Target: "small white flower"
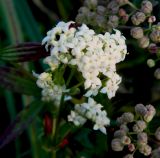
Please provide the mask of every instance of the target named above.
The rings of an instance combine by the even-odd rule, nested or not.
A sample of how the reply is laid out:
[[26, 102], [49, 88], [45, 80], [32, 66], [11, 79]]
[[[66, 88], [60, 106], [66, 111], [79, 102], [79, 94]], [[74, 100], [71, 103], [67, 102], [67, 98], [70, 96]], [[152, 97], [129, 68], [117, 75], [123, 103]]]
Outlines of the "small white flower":
[[[75, 108], [73, 112], [72, 110], [69, 116], [68, 114], [68, 121], [73, 122], [76, 126], [82, 125], [84, 124], [87, 119], [88, 119], [95, 123], [93, 127], [94, 130], [99, 130], [105, 134], [106, 134], [106, 128], [104, 128], [110, 124], [110, 121], [107, 115], [106, 111], [102, 110], [102, 106], [101, 104], [97, 104], [92, 98], [88, 98], [88, 103], [79, 104], [75, 105]], [[80, 119], [82, 120], [77, 122], [76, 121]], [[85, 121], [81, 121], [84, 119]]]
[[[94, 30], [90, 29], [84, 24], [83, 24], [77, 28], [71, 27], [69, 26], [75, 22], [71, 21], [66, 23], [64, 22], [59, 22], [52, 30], [48, 31], [47, 36], [43, 39], [42, 44], [44, 44], [48, 51], [50, 45], [50, 56], [45, 59], [46, 63], [48, 63], [53, 71], [60, 63], [67, 64], [76, 65], [79, 72], [81, 72], [84, 79], [84, 89], [87, 90], [85, 96], [97, 95], [100, 88], [102, 93], [107, 93], [109, 98], [114, 97], [117, 90], [119, 86], [118, 86], [121, 81], [120, 77], [117, 75], [119, 78], [111, 74], [116, 74], [116, 64], [124, 60], [127, 53], [127, 50], [125, 42], [125, 37], [121, 35], [121, 32], [117, 30], [113, 30], [115, 31], [114, 35], [107, 32], [104, 35], [100, 34], [97, 35]], [[109, 78], [104, 87], [100, 78], [99, 79], [100, 74], [104, 75], [107, 78]], [[69, 58], [65, 55], [69, 54]], [[55, 57], [55, 60], [51, 59]]]

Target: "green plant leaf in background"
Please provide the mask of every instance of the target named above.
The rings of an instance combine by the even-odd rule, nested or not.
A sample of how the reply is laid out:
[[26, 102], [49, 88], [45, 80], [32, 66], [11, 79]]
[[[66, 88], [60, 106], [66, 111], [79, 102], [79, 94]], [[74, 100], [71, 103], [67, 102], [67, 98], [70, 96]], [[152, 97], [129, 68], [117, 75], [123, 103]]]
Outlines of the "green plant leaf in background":
[[27, 73], [29, 72], [22, 70], [24, 69], [11, 68], [3, 66], [1, 66], [0, 69], [0, 86], [11, 90], [16, 92], [28, 95], [39, 96], [40, 94], [40, 90], [37, 86], [35, 81], [36, 81], [34, 77], [31, 77], [33, 76]]
[[46, 52], [45, 48], [40, 44], [42, 43], [25, 42], [27, 43], [16, 44], [18, 45], [8, 47], [0, 50], [0, 59], [5, 61], [16, 62], [17, 62], [34, 61], [47, 56], [48, 55], [50, 55]]
[[23, 132], [23, 130], [24, 130], [28, 127], [35, 117], [37, 117], [38, 113], [40, 112], [44, 105], [45, 104], [41, 101], [35, 101], [33, 102], [25, 108], [18, 114], [16, 118], [7, 129], [4, 134], [0, 139], [0, 149], [10, 142], [11, 141], [13, 140]]

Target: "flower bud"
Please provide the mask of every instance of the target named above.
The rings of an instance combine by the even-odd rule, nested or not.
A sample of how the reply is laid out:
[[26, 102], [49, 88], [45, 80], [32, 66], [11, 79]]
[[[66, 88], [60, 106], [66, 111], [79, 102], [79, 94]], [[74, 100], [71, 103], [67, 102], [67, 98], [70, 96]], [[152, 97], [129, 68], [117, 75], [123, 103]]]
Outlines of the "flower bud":
[[114, 137], [116, 138], [120, 138], [126, 135], [126, 132], [123, 130], [118, 130], [114, 132]]
[[147, 62], [148, 67], [152, 68], [153, 67], [155, 66], [155, 61], [152, 59], [148, 59]]
[[127, 125], [123, 124], [121, 125], [120, 126], [120, 130], [122, 130], [126, 132], [126, 133], [129, 132], [129, 127], [128, 129]]
[[160, 68], [157, 68], [154, 73], [154, 75], [156, 79], [160, 79]]
[[135, 149], [135, 145], [132, 143], [128, 145], [128, 148], [130, 152], [133, 152]]
[[147, 105], [146, 108], [147, 108], [147, 112], [145, 116], [144, 115], [144, 119], [146, 122], [150, 122], [153, 118], [156, 113], [156, 112], [155, 108], [151, 105]]
[[149, 156], [151, 153], [152, 149], [149, 145], [145, 144], [146, 145], [142, 145], [139, 149], [139, 152], [145, 155], [145, 156]]
[[155, 135], [156, 139], [160, 141], [160, 128], [159, 126], [156, 130]]
[[159, 43], [160, 41], [160, 30], [153, 30], [150, 35], [151, 40], [156, 43]]
[[127, 145], [129, 145], [131, 143], [131, 139], [127, 136], [123, 136], [121, 139], [122, 144]]
[[117, 2], [120, 6], [123, 5], [127, 4], [128, 2], [128, 0], [116, 0]]
[[53, 119], [51, 118], [50, 114], [45, 114], [44, 119], [44, 130], [46, 135], [50, 135], [52, 132], [53, 123]]
[[100, 28], [101, 27], [104, 28], [106, 24], [106, 18], [105, 20], [104, 16], [100, 15], [97, 15], [96, 18], [96, 22]]
[[119, 23], [119, 19], [118, 16], [114, 15], [110, 15], [112, 16], [109, 16], [108, 23], [108, 25], [112, 27], [112, 28], [116, 28], [117, 27]]
[[82, 7], [78, 10], [78, 12], [84, 14], [82, 15], [86, 15], [90, 12], [88, 8], [84, 6]]
[[125, 112], [122, 116], [122, 118], [124, 122], [125, 123], [129, 123], [134, 121], [134, 115], [130, 112]]
[[98, 3], [98, 1], [96, 0], [85, 0], [84, 2], [84, 6], [85, 6], [91, 9], [96, 7]]
[[117, 2], [114, 0], [113, 0], [109, 2], [107, 6], [107, 10], [108, 10], [110, 14], [117, 14], [119, 10], [119, 6]]
[[123, 157], [124, 158], [134, 158], [132, 154], [128, 154]]
[[147, 113], [147, 108], [142, 104], [137, 104], [135, 107], [135, 112], [140, 115], [143, 116]]
[[119, 10], [118, 14], [121, 18], [122, 17], [126, 15], [126, 11], [122, 8], [120, 9]]
[[138, 145], [141, 145], [139, 146], [146, 144], [147, 144], [148, 140], [148, 138], [147, 133], [143, 132], [139, 133], [137, 135], [137, 141]]
[[151, 16], [148, 18], [148, 22], [151, 23], [155, 22], [156, 21], [156, 17], [155, 16]]
[[148, 51], [153, 54], [157, 53], [158, 52], [158, 48], [156, 44], [155, 43], [151, 43], [148, 47]]
[[129, 15], [127, 13], [126, 15], [122, 17], [122, 22], [125, 23], [129, 20]]
[[150, 14], [152, 12], [153, 8], [152, 3], [148, 0], [144, 0], [143, 2], [142, 0], [141, 7], [141, 11], [146, 14]]
[[139, 119], [133, 127], [133, 131], [138, 133], [143, 131], [147, 126], [145, 122], [141, 120], [140, 121]]
[[149, 38], [146, 36], [141, 37], [143, 38], [138, 39], [139, 46], [142, 48], [147, 48], [149, 44]]
[[142, 12], [139, 12], [135, 13], [133, 16], [132, 14], [131, 20], [134, 25], [138, 25], [144, 22], [146, 18], [145, 14]]
[[118, 117], [117, 120], [116, 120], [119, 125], [122, 125], [124, 122], [122, 117]]
[[135, 27], [131, 29], [131, 36], [136, 39], [139, 39], [143, 37], [143, 29], [140, 27]]
[[97, 8], [97, 14], [104, 16], [105, 12], [106, 12], [106, 8], [104, 6], [98, 5]]
[[113, 151], [122, 151], [124, 147], [124, 146], [119, 138], [116, 138], [112, 140], [111, 145]]
[[158, 148], [153, 150], [152, 153], [152, 154], [151, 158], [160, 158], [160, 147], [158, 147]]

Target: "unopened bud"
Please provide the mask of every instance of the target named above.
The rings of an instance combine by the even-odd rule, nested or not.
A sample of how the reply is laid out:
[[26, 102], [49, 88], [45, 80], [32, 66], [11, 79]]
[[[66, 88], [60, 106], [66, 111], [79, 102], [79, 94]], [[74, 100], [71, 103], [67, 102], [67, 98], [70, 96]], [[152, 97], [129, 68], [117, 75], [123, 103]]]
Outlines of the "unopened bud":
[[160, 30], [153, 30], [150, 35], [151, 40], [156, 43], [159, 43], [160, 41]]
[[98, 3], [98, 1], [96, 0], [85, 0], [84, 3], [85, 6], [91, 9], [96, 7]]
[[123, 136], [121, 139], [122, 144], [127, 145], [131, 143], [131, 139], [127, 136]]
[[132, 152], [135, 150], [135, 145], [132, 143], [128, 145], [128, 149], [131, 153]]
[[122, 22], [125, 23], [129, 20], [129, 15], [127, 13], [126, 15], [122, 17]]
[[158, 148], [153, 150], [152, 153], [152, 154], [151, 158], [160, 158], [160, 147], [158, 147]]
[[145, 122], [141, 120], [140, 121], [139, 119], [133, 127], [133, 131], [138, 133], [143, 131], [147, 126]]
[[104, 15], [106, 11], [106, 8], [104, 6], [98, 5], [97, 8], [97, 14], [105, 16]]
[[160, 79], [160, 68], [157, 68], [154, 73], [154, 75], [156, 79]]
[[116, 138], [120, 138], [126, 135], [126, 132], [123, 130], [118, 130], [114, 132], [114, 137]]
[[146, 107], [142, 104], [137, 104], [135, 107], [135, 112], [140, 115], [143, 116], [147, 113], [147, 111]]
[[120, 9], [119, 10], [118, 14], [121, 18], [122, 17], [126, 15], [126, 11], [122, 8]]
[[128, 154], [123, 157], [124, 158], [134, 158], [132, 154]]
[[129, 129], [126, 124], [122, 124], [121, 126], [120, 124], [120, 130], [122, 130], [126, 132], [126, 133], [129, 132]]
[[148, 67], [152, 68], [153, 67], [155, 66], [155, 61], [152, 59], [148, 59], [147, 62]]
[[158, 48], [156, 44], [155, 43], [151, 43], [148, 47], [148, 51], [153, 54], [157, 53], [158, 52]]
[[147, 48], [149, 45], [149, 38], [146, 36], [141, 37], [143, 38], [138, 39], [139, 46], [142, 48]]
[[144, 0], [143, 2], [142, 0], [141, 7], [141, 11], [146, 14], [150, 14], [152, 12], [153, 8], [152, 3], [148, 0]]
[[151, 16], [148, 18], [148, 22], [151, 23], [155, 22], [156, 21], [156, 17], [155, 16]]
[[155, 135], [156, 139], [159, 140], [160, 140], [160, 128], [159, 126], [156, 130]]
[[124, 122], [125, 123], [129, 123], [134, 121], [134, 115], [130, 112], [125, 112], [122, 116], [122, 118]]
[[117, 120], [116, 120], [119, 125], [121, 125], [125, 122], [124, 121], [122, 117], [118, 117]]
[[124, 147], [124, 146], [119, 138], [116, 138], [112, 140], [111, 145], [113, 151], [122, 151]]
[[82, 7], [78, 10], [78, 12], [84, 14], [82, 15], [86, 15], [90, 12], [88, 8], [84, 6]]
[[100, 28], [101, 27], [104, 28], [106, 24], [106, 20], [104, 16], [100, 15], [97, 15], [96, 18], [96, 22]]
[[114, 15], [110, 15], [112, 16], [109, 16], [108, 23], [108, 25], [112, 27], [112, 28], [116, 28], [117, 27], [119, 23], [119, 19], [118, 16]]
[[146, 108], [147, 108], [147, 112], [145, 116], [144, 115], [144, 119], [146, 122], [150, 122], [153, 118], [155, 116], [156, 112], [155, 108], [151, 105], [147, 105]]
[[138, 12], [134, 14], [131, 18], [131, 20], [134, 25], [138, 25], [144, 22], [146, 18], [145, 14], [142, 12]]
[[116, 0], [117, 2], [120, 6], [123, 5], [127, 4], [128, 2], [128, 0]]
[[139, 39], [143, 37], [143, 29], [140, 27], [135, 27], [131, 29], [131, 36], [136, 39]]
[[107, 6], [107, 11], [108, 9], [109, 13], [113, 14], [117, 14], [119, 10], [119, 6], [117, 2], [113, 0], [114, 1], [110, 1]]
[[146, 145], [142, 145], [139, 149], [139, 152], [145, 155], [145, 156], [149, 156], [151, 153], [152, 149], [148, 144], [144, 144]]
[[137, 139], [138, 141], [137, 142], [140, 146], [146, 144], [147, 144], [148, 140], [148, 138], [147, 133], [143, 132], [137, 134]]

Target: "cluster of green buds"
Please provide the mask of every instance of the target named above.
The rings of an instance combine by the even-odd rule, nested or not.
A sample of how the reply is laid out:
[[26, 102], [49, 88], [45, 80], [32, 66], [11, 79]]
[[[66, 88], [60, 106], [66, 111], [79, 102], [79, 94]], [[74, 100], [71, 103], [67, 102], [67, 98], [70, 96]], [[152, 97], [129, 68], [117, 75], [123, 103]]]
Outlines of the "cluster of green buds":
[[79, 10], [78, 14], [76, 18], [76, 22], [80, 23], [84, 23], [89, 25], [93, 27], [95, 30], [104, 32], [107, 31], [111, 32], [113, 28], [123, 28], [124, 24], [129, 25], [131, 20], [133, 25], [128, 27], [129, 29], [131, 26], [131, 36], [136, 39], [137, 39], [140, 47], [143, 48], [149, 48], [151, 43], [156, 43], [160, 42], [160, 29], [159, 24], [151, 26], [156, 21], [156, 17], [152, 13], [154, 5], [151, 1], [147, 0], [143, 0], [140, 5], [140, 8], [134, 5], [135, 4], [128, 0], [114, 0], [110, 1], [106, 0], [85, 0], [83, 5]]
[[160, 140], [160, 126], [156, 129], [155, 133], [151, 133], [149, 128], [149, 124], [152, 120], [156, 113], [155, 109], [152, 105], [148, 105], [144, 106], [143, 104], [137, 104], [135, 107], [135, 113], [127, 112], [123, 113], [120, 117], [117, 118], [117, 122], [119, 129], [114, 132], [114, 138], [112, 139], [111, 146], [113, 151], [122, 151], [127, 148], [128, 153], [123, 157], [126, 158], [134, 158], [135, 153], [139, 152], [145, 156], [150, 156], [153, 158], [159, 158], [160, 148], [157, 148], [153, 150], [151, 149], [156, 147], [155, 146], [151, 147], [153, 143], [151, 143], [151, 141], [154, 134], [154, 136], [155, 142]]
[[129, 3], [131, 3], [127, 0], [114, 0], [110, 1], [104, 0], [85, 0], [84, 3], [84, 4], [79, 10], [78, 14], [76, 18], [76, 22], [80, 23], [84, 23], [89, 25], [91, 26], [98, 31], [102, 31], [103, 32], [107, 31], [111, 32], [113, 28], [117, 28], [120, 23], [124, 23], [123, 24], [127, 22], [129, 18], [129, 16], [123, 8], [120, 7]]

